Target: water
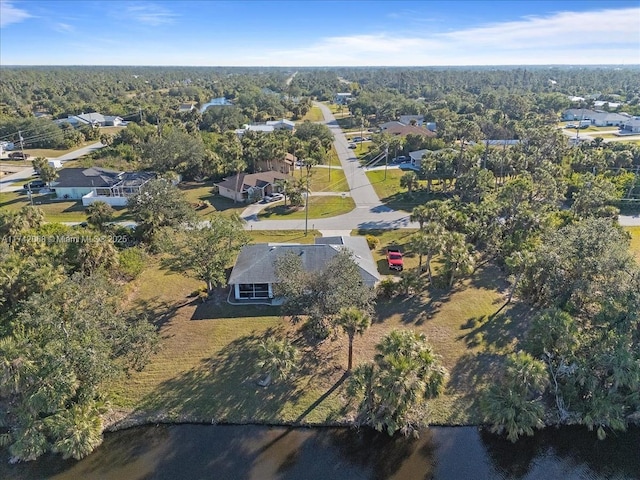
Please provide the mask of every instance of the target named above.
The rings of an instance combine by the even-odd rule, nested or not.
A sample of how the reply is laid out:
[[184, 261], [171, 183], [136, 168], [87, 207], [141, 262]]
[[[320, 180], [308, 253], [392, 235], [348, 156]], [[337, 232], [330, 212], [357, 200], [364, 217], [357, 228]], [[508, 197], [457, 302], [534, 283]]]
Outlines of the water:
[[79, 462], [62, 460], [55, 456], [48, 456], [27, 464], [7, 465], [6, 451], [1, 455], [0, 478], [74, 480], [81, 479], [122, 480], [181, 479], [244, 480], [333, 480], [440, 479], [444, 480], [473, 479], [571, 480], [576, 479], [640, 479], [640, 428], [599, 442], [593, 434], [577, 428], [550, 429], [514, 444], [472, 427], [432, 428], [422, 432], [419, 439], [410, 439], [372, 432], [338, 428], [295, 429], [248, 426], [175, 425], [141, 427], [106, 435], [104, 443], [90, 456]]

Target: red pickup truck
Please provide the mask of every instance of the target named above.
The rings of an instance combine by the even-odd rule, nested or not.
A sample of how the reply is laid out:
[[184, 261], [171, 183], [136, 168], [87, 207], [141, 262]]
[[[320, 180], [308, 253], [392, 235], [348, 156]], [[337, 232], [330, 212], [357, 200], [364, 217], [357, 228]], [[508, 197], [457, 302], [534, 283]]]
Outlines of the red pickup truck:
[[392, 270], [403, 271], [403, 255], [399, 248], [395, 247], [388, 247], [386, 255], [389, 269]]

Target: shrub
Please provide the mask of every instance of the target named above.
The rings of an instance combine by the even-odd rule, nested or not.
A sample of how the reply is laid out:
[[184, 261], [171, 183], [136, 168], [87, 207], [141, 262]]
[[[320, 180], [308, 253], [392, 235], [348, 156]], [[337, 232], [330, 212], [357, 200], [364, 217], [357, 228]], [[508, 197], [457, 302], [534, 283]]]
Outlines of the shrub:
[[140, 247], [130, 247], [132, 248], [127, 248], [121, 251], [119, 255], [119, 268], [120, 274], [128, 280], [132, 280], [139, 276], [142, 271], [143, 271], [147, 261], [148, 255], [144, 249]]
[[398, 286], [397, 282], [390, 278], [388, 278], [383, 280], [378, 284], [377, 289], [377, 293], [379, 297], [386, 299], [390, 299], [396, 294], [398, 290]]
[[366, 235], [366, 240], [370, 250], [372, 250], [376, 249], [379, 245], [380, 244], [380, 240], [376, 237], [372, 235]]

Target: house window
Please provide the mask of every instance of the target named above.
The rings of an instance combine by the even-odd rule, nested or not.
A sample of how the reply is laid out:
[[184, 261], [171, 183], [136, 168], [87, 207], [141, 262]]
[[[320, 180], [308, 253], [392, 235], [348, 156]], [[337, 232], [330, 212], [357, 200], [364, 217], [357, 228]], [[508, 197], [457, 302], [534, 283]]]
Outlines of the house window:
[[238, 298], [243, 299], [260, 299], [269, 298], [269, 289], [267, 283], [261, 283], [259, 284], [240, 284], [239, 287], [238, 294], [239, 294]]

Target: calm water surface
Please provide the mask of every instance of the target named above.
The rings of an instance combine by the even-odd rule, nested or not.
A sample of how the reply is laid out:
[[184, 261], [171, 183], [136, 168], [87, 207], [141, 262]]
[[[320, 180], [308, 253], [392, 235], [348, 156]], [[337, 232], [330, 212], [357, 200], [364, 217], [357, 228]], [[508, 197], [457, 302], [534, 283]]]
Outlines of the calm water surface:
[[7, 465], [6, 450], [1, 454], [0, 478], [73, 480], [84, 479], [124, 480], [177, 479], [249, 480], [292, 479], [308, 480], [461, 479], [617, 479], [640, 479], [640, 428], [599, 442], [592, 433], [576, 428], [551, 429], [513, 444], [472, 427], [449, 428], [433, 428], [423, 431], [418, 439], [409, 439], [370, 432], [338, 428], [295, 429], [248, 426], [175, 425], [141, 427], [106, 435], [103, 445], [81, 462], [64, 461], [54, 456], [47, 456], [35, 462], [13, 466]]

